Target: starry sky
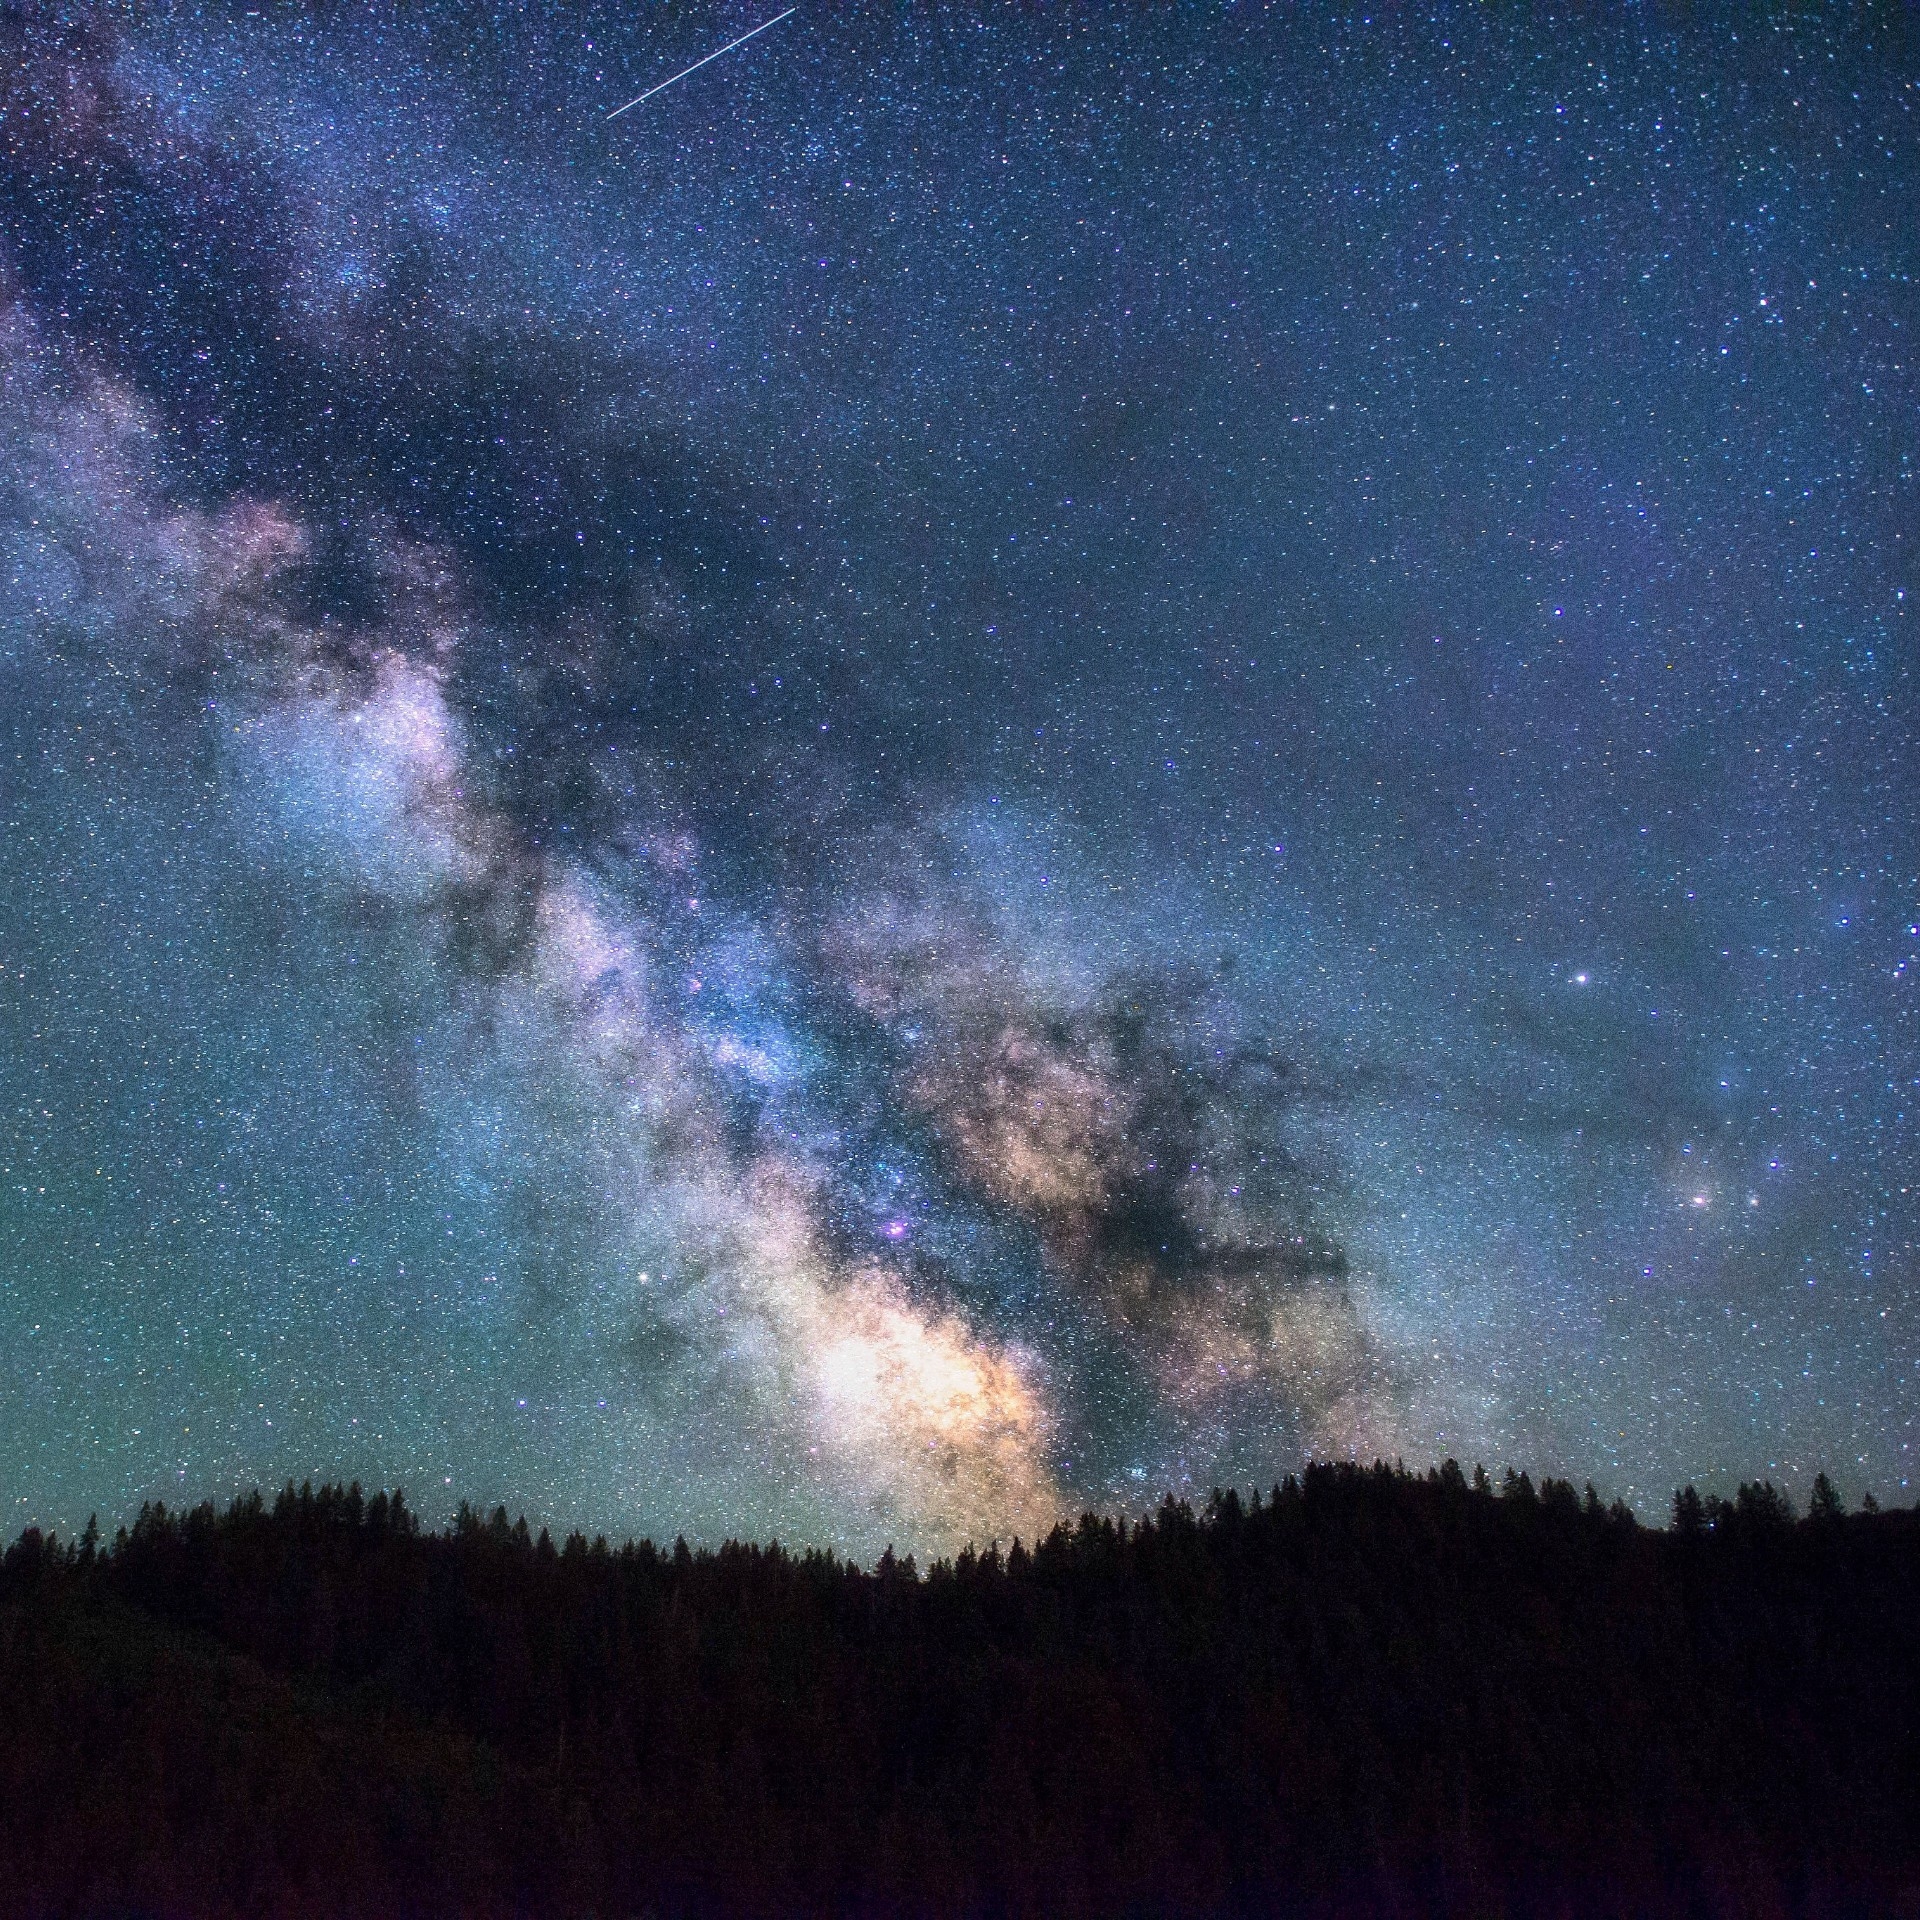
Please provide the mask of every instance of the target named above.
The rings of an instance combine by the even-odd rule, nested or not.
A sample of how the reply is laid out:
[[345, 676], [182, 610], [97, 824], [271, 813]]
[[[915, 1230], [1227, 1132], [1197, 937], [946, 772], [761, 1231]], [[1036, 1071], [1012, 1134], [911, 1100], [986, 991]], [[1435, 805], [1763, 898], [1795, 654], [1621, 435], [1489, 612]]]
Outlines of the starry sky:
[[802, 7], [618, 120], [611, 110], [777, 10], [736, 5], [262, 5], [5, 9], [0, 131], [0, 1525], [59, 1524], [306, 1477], [405, 1485], [434, 1519], [463, 1497], [565, 1527], [936, 1550], [1340, 1457], [1478, 1460], [1591, 1481], [1658, 1519], [1674, 1486], [1762, 1477], [1911, 1501], [1920, 1395], [1920, 472], [1920, 36], [1905, 9], [1693, 10]]

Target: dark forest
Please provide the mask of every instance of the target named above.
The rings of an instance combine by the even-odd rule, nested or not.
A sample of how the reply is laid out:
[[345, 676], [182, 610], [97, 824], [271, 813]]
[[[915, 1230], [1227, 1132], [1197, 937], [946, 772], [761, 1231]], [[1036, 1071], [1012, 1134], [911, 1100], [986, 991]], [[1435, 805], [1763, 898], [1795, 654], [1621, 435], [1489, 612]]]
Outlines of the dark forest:
[[1861, 1915], [1920, 1911], [1920, 1514], [1844, 1511], [1823, 1478], [1804, 1519], [1767, 1483], [1725, 1501], [1682, 1491], [1663, 1531], [1564, 1483], [1465, 1476], [1452, 1462], [1432, 1472], [1319, 1465], [1252, 1501], [1216, 1492], [1201, 1510], [1169, 1500], [1137, 1522], [1089, 1515], [1042, 1540], [919, 1568], [890, 1554], [869, 1572], [824, 1553], [732, 1544], [713, 1552], [550, 1536], [464, 1507], [447, 1533], [425, 1532], [402, 1496], [310, 1487], [177, 1514], [152, 1505], [111, 1541], [21, 1536], [0, 1575], [0, 1908], [11, 1914], [928, 1914]]

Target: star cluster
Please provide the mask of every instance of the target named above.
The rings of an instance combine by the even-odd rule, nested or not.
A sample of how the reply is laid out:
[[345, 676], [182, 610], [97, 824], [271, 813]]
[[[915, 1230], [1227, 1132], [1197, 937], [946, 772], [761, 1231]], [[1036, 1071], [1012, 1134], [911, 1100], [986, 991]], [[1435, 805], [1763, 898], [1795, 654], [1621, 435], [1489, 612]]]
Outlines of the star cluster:
[[1920, 817], [1913, 650], [1920, 57], [1901, 16], [1324, 15], [1232, 5], [1123, 13], [801, 10], [615, 122], [608, 112], [756, 20], [736, 7], [298, 8], [8, 9], [0, 113], [0, 1519], [51, 1522], [313, 1475], [522, 1506], [560, 1525], [940, 1548], [1044, 1527], [1061, 1510], [1277, 1475], [1310, 1453], [1509, 1460], [1661, 1508], [1672, 1484], [1761, 1474], [1900, 1495], [1914, 1472]]

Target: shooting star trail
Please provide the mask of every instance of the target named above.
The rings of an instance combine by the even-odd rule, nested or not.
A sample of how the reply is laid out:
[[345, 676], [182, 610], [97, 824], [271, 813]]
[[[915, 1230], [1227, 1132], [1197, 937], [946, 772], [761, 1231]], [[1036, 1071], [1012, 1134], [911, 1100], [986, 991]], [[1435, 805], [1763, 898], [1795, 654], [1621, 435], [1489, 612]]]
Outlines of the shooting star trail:
[[798, 10], [794, 5], [781, 12], [649, 89], [607, 115], [608, 120], [618, 117], [713, 61], [785, 19]]

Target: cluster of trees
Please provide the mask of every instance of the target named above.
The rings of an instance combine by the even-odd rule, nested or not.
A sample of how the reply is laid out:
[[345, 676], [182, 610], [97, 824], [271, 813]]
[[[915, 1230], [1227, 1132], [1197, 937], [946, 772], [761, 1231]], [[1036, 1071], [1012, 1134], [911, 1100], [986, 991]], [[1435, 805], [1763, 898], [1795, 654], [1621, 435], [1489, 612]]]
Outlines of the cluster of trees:
[[177, 1514], [153, 1505], [109, 1544], [22, 1535], [0, 1566], [0, 1910], [52, 1914], [940, 1914], [1847, 1915], [1920, 1910], [1920, 1513], [1844, 1513], [1823, 1480], [1804, 1521], [1770, 1485], [1709, 1502], [1686, 1489], [1664, 1531], [1554, 1481], [1468, 1479], [1452, 1462], [1430, 1473], [1320, 1465], [1250, 1501], [1218, 1493], [1199, 1511], [1170, 1500], [1137, 1523], [1091, 1515], [1033, 1545], [860, 1569], [829, 1554], [730, 1544], [714, 1552], [534, 1535], [500, 1510], [427, 1533], [400, 1496], [310, 1487]]

